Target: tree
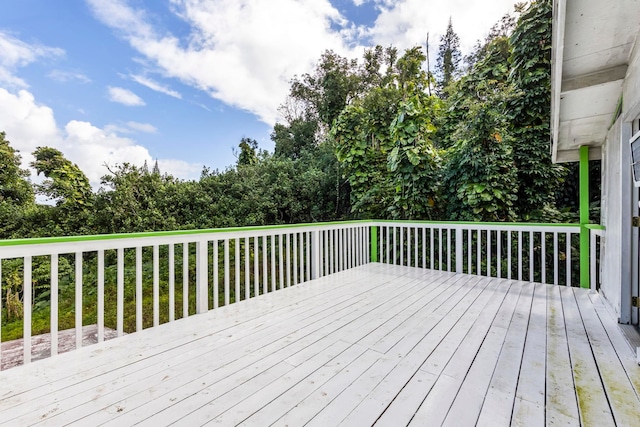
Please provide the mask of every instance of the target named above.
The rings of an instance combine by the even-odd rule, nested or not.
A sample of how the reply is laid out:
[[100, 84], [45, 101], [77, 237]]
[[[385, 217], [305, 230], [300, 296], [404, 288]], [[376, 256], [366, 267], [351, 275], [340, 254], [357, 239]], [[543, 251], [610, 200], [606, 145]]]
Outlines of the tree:
[[290, 158], [294, 160], [300, 158], [305, 151], [313, 150], [316, 146], [317, 121], [313, 120], [306, 120], [302, 118], [296, 118], [291, 121], [289, 125], [285, 125], [280, 123], [276, 123], [270, 137], [275, 144], [275, 155], [277, 156]]
[[[438, 103], [426, 94], [427, 76], [422, 67], [425, 57], [420, 48], [406, 50], [404, 55], [388, 66], [385, 75], [378, 80], [379, 85], [371, 85], [367, 91], [343, 110], [331, 130], [331, 136], [339, 159], [351, 186], [352, 211], [361, 216], [423, 219], [432, 217], [435, 204], [433, 199], [436, 183], [434, 179], [437, 160], [437, 154], [432, 145], [431, 136], [434, 130], [432, 123]], [[396, 57], [388, 54], [389, 60]]]
[[21, 168], [21, 157], [15, 149], [11, 147], [10, 142], [5, 139], [6, 134], [0, 131], [0, 238], [5, 238], [12, 237], [16, 231], [21, 228], [25, 218], [26, 210], [34, 205], [34, 193], [30, 183], [26, 179], [29, 175], [28, 171]]
[[514, 129], [514, 137], [517, 142], [514, 146], [514, 160], [517, 168], [520, 185], [518, 193], [518, 210], [521, 217], [527, 217], [553, 202], [554, 196], [564, 181], [567, 168], [552, 163], [549, 147], [550, 135], [550, 116], [551, 94], [550, 88], [552, 4], [550, 0], [538, 0], [531, 3], [528, 9], [522, 14], [510, 39], [512, 50], [510, 61], [512, 65], [509, 81], [520, 94], [509, 102], [507, 113]]
[[243, 137], [239, 145], [240, 151], [238, 156], [237, 164], [240, 166], [257, 164], [258, 160], [257, 152], [258, 148], [258, 144], [256, 140], [249, 138]]
[[518, 187], [517, 172], [513, 157], [513, 140], [504, 110], [508, 97], [512, 95], [508, 86], [488, 87], [486, 83], [476, 86], [478, 97], [467, 99], [466, 113], [452, 136], [453, 144], [446, 156], [447, 160], [443, 170], [442, 190], [446, 197], [446, 220], [483, 221], [512, 221], [516, 219], [515, 205]]
[[458, 36], [453, 29], [452, 21], [450, 17], [445, 34], [441, 37], [436, 66], [437, 81], [436, 82], [436, 93], [442, 98], [446, 97], [445, 88], [455, 79], [460, 75], [460, 64], [461, 60], [460, 43]]

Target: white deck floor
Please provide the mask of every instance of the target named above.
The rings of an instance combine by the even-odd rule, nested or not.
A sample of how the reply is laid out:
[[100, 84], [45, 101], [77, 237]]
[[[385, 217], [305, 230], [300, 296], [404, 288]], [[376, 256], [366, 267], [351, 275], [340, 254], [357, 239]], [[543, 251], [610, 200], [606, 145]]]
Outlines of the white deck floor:
[[0, 373], [0, 424], [5, 425], [132, 425], [237, 425], [351, 425], [417, 426], [588, 425], [640, 425], [640, 369], [618, 328], [596, 295], [583, 290], [377, 264], [371, 264], [138, 333]]

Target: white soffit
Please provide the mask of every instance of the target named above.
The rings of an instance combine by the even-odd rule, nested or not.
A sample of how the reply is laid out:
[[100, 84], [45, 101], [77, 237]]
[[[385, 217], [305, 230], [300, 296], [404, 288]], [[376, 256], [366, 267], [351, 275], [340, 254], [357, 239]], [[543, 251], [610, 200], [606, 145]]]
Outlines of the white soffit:
[[585, 145], [598, 147], [604, 142], [609, 126], [612, 122], [621, 94], [631, 52], [640, 27], [640, 0], [554, 0], [552, 72], [552, 134], [553, 140], [552, 153], [554, 161], [578, 161], [578, 146]]

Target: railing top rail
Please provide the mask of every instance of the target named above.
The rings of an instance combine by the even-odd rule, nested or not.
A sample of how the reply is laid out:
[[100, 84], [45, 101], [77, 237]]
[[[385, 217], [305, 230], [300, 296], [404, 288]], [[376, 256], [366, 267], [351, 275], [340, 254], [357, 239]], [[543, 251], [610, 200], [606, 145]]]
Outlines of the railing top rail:
[[407, 224], [446, 225], [467, 227], [468, 226], [476, 226], [485, 227], [489, 226], [506, 227], [571, 227], [571, 228], [580, 227], [580, 223], [550, 223], [516, 222], [485, 222], [463, 221], [432, 221], [410, 220], [371, 220], [376, 225], [385, 225], [390, 223]]
[[606, 230], [606, 227], [602, 225], [596, 224], [585, 224], [584, 227], [591, 230], [602, 230], [602, 231]]
[[342, 221], [315, 223], [287, 224], [264, 226], [235, 227], [208, 229], [176, 230], [169, 231], [108, 234], [49, 237], [17, 239], [0, 240], [0, 247], [13, 246], [84, 242], [95, 241], [113, 241], [129, 239], [177, 237], [186, 236], [215, 234], [248, 233], [292, 229], [316, 228], [355, 225], [363, 225], [372, 221], [368, 220], [355, 220], [353, 221]]
[[570, 233], [578, 233], [581, 227], [580, 224], [560, 223], [510, 223], [488, 222], [458, 222], [436, 221], [376, 221], [371, 225], [384, 226], [402, 225], [407, 226], [424, 226], [436, 228], [483, 230], [494, 230], [536, 232], [544, 231], [547, 232]]

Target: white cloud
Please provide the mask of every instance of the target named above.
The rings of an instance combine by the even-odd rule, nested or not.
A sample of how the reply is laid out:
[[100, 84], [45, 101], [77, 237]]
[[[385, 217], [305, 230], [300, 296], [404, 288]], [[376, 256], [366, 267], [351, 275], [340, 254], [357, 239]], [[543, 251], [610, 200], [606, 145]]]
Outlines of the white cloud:
[[81, 73], [77, 72], [59, 70], [55, 69], [48, 73], [48, 77], [54, 80], [62, 83], [66, 83], [72, 81], [76, 81], [82, 83], [88, 83], [92, 81], [85, 75]]
[[120, 87], [108, 87], [109, 97], [111, 101], [123, 104], [129, 106], [142, 106], [146, 105], [144, 101], [137, 95], [131, 91]]
[[[131, 138], [123, 137], [108, 127], [102, 129], [86, 121], [71, 120], [61, 129], [57, 126], [52, 108], [37, 103], [31, 93], [21, 89], [16, 95], [0, 87], [0, 129], [6, 131], [7, 138], [15, 149], [19, 150], [22, 157], [24, 167], [28, 167], [28, 163], [33, 160], [31, 153], [39, 146], [50, 146], [58, 149], [71, 161], [77, 164], [87, 176], [94, 187], [98, 187], [101, 177], [108, 172], [104, 164], [114, 165], [127, 162], [140, 166], [146, 161], [150, 164], [154, 159], [148, 150]], [[169, 159], [159, 159], [162, 171], [183, 179], [197, 179], [201, 170], [201, 164], [190, 164], [181, 160]], [[145, 128], [148, 132], [153, 126], [144, 123], [128, 122], [129, 127]]]
[[392, 45], [401, 48], [407, 48], [419, 45], [424, 45], [428, 31], [430, 38], [430, 53], [436, 54], [441, 36], [445, 33], [448, 22], [451, 16], [454, 29], [461, 39], [461, 49], [465, 54], [470, 52], [477, 39], [484, 39], [490, 29], [504, 14], [513, 12], [514, 0], [499, 0], [471, 2], [467, 0], [404, 0], [396, 2], [376, 1], [381, 11], [374, 25], [368, 32], [375, 44]]
[[148, 123], [141, 123], [133, 121], [126, 122], [128, 127], [136, 131], [147, 133], [157, 133], [157, 128], [154, 126]]
[[[232, 106], [252, 112], [269, 125], [277, 119], [277, 106], [285, 100], [292, 77], [312, 70], [323, 51], [329, 48], [346, 57], [359, 57], [363, 51], [362, 40], [385, 46], [392, 44], [401, 50], [423, 44], [429, 31], [432, 60], [436, 56], [440, 37], [445, 31], [450, 15], [460, 39], [463, 53], [470, 52], [477, 39], [483, 39], [492, 25], [504, 14], [512, 10], [513, 0], [499, 0], [470, 2], [466, 0], [352, 0], [356, 6], [373, 1], [379, 14], [373, 26], [368, 29], [350, 22], [327, 0], [171, 0], [172, 11], [187, 23], [191, 29], [188, 36], [180, 38], [151, 24], [159, 21], [142, 10], [131, 7], [128, 0], [87, 0], [95, 16], [127, 40], [144, 58], [145, 64], [155, 66], [157, 72], [168, 78], [176, 78]], [[155, 90], [169, 89], [144, 80], [136, 80]]]
[[131, 79], [140, 84], [148, 88], [175, 98], [180, 99], [182, 98], [182, 95], [178, 92], [167, 87], [162, 85], [154, 80], [143, 76], [137, 75], [130, 75]]
[[27, 65], [35, 61], [39, 58], [63, 56], [65, 52], [61, 49], [48, 47], [36, 44], [29, 44], [15, 38], [4, 32], [0, 31], [0, 62], [0, 82], [13, 87], [25, 88], [29, 86], [25, 81], [14, 74], [16, 69]]
[[172, 0], [174, 9], [191, 27], [189, 38], [182, 40], [153, 28], [145, 12], [132, 8], [124, 0], [88, 0], [97, 18], [117, 31], [139, 52], [155, 65], [164, 76], [175, 78], [204, 91], [228, 104], [250, 111], [271, 125], [277, 117], [277, 108], [288, 92], [290, 79], [295, 75], [310, 71], [324, 49], [332, 49], [340, 53], [352, 55], [352, 50], [346, 46], [353, 41], [347, 38], [356, 31], [328, 0], [274, 0], [267, 2], [260, 0], [246, 0], [238, 1]]

